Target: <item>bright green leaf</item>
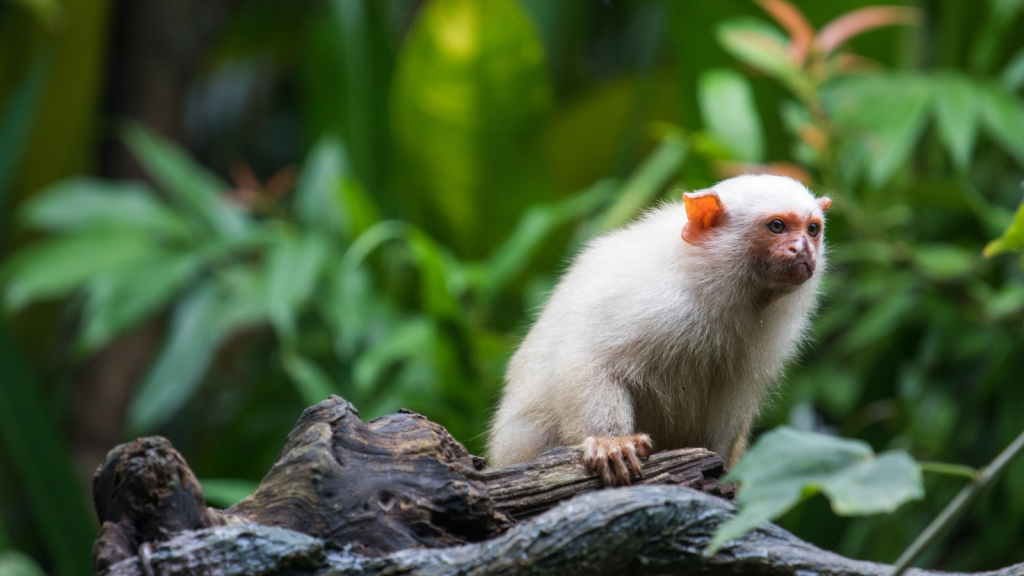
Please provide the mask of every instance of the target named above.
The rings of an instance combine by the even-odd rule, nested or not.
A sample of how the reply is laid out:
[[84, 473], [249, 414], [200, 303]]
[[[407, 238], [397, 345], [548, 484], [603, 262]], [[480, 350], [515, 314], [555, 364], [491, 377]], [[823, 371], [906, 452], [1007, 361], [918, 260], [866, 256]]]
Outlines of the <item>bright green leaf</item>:
[[99, 274], [136, 265], [159, 256], [161, 252], [148, 235], [126, 230], [109, 230], [62, 236], [38, 242], [17, 254], [4, 271], [7, 279], [5, 298], [6, 306], [17, 309], [35, 300], [65, 295]]
[[124, 141], [144, 169], [157, 183], [220, 235], [226, 237], [236, 236], [245, 232], [249, 225], [248, 219], [242, 210], [230, 202], [227, 196], [229, 186], [187, 155], [187, 153], [176, 145], [137, 124], [127, 124], [124, 133]]
[[157, 236], [176, 237], [186, 237], [189, 231], [185, 222], [158, 200], [154, 193], [144, 184], [132, 182], [103, 181], [85, 177], [64, 180], [34, 195], [24, 206], [22, 216], [24, 223], [39, 229], [51, 231], [71, 231], [88, 228], [121, 227], [137, 228]]
[[983, 254], [987, 257], [991, 257], [1001, 253], [1007, 252], [1018, 251], [1024, 248], [1024, 202], [1022, 202], [1015, 214], [1012, 224], [1003, 233], [1000, 237], [993, 240], [984, 247]]
[[247, 497], [255, 491], [258, 485], [254, 481], [232, 478], [206, 478], [200, 480], [204, 500], [208, 505], [220, 508], [227, 508], [236, 504]]
[[428, 232], [471, 258], [485, 255], [511, 229], [516, 215], [545, 191], [538, 145], [545, 115], [551, 100], [542, 44], [532, 22], [514, 0], [438, 0], [424, 4], [400, 51], [392, 85], [392, 118], [397, 146], [408, 174], [407, 208], [422, 212], [419, 222], [429, 227]]
[[1018, 50], [1004, 69], [1001, 75], [1001, 80], [1006, 87], [1014, 92], [1024, 86], [1024, 47]]
[[764, 161], [764, 137], [761, 120], [758, 114], [749, 82], [741, 75], [729, 69], [714, 69], [703, 72], [698, 79], [698, 97], [704, 126], [716, 139], [728, 148], [734, 160], [750, 163], [759, 163]]
[[741, 511], [721, 526], [709, 545], [707, 553], [712, 554], [726, 542], [782, 515], [801, 501], [814, 494], [821, 493], [830, 500], [834, 513], [847, 516], [876, 514], [891, 512], [907, 501], [923, 498], [923, 489], [920, 468], [904, 451], [890, 451], [876, 456], [866, 442], [801, 431], [787, 427], [780, 427], [764, 435], [729, 473], [726, 479], [740, 483], [737, 503]]
[[976, 137], [979, 112], [977, 105], [977, 97], [973, 84], [967, 77], [949, 74], [936, 78], [935, 99], [938, 132], [958, 167], [962, 170], [968, 169]]

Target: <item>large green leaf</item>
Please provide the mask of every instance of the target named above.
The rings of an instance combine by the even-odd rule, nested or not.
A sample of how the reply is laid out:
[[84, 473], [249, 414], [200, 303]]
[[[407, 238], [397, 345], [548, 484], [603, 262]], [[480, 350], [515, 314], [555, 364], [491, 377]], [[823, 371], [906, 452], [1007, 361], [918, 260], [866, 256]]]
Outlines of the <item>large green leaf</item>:
[[924, 494], [920, 467], [905, 451], [890, 451], [876, 456], [868, 443], [797, 430], [789, 427], [780, 427], [764, 435], [729, 473], [726, 479], [740, 483], [737, 503], [740, 509], [733, 518], [721, 526], [709, 545], [708, 554], [713, 553], [725, 543], [783, 514], [800, 502], [814, 494], [821, 493], [829, 499], [835, 514], [847, 516], [878, 514], [891, 512], [907, 501], [922, 498]]
[[69, 453], [58, 433], [60, 427], [53, 421], [51, 407], [39, 396], [42, 389], [30, 376], [6, 326], [0, 324], [0, 439], [9, 458], [4, 464], [17, 471], [33, 514], [52, 557], [57, 572], [63, 576], [86, 576], [93, 573], [89, 549], [97, 532], [88, 500], [76, 477]]
[[970, 79], [960, 75], [948, 74], [936, 78], [935, 95], [936, 115], [938, 132], [959, 169], [964, 170], [968, 169], [977, 133], [977, 126], [979, 118], [978, 99], [974, 86]]
[[222, 236], [229, 237], [239, 235], [246, 231], [249, 223], [243, 211], [229, 201], [226, 193], [230, 186], [189, 157], [186, 152], [174, 144], [137, 124], [131, 123], [124, 130], [124, 140], [126, 144], [149, 175], [187, 209], [200, 218], [204, 226], [208, 226]]
[[268, 255], [267, 271], [267, 308], [270, 314], [270, 320], [281, 337], [290, 340], [295, 337], [296, 321], [300, 307], [311, 297], [320, 277], [328, 245], [324, 238], [315, 233], [299, 235], [282, 234], [279, 239], [272, 247]]
[[189, 233], [187, 225], [182, 219], [160, 201], [148, 187], [141, 183], [105, 181], [80, 176], [59, 182], [33, 196], [23, 207], [22, 218], [25, 223], [36, 228], [51, 231], [73, 231], [87, 228], [130, 227], [149, 232], [156, 236], [177, 237], [187, 237]]
[[168, 337], [155, 363], [147, 375], [131, 404], [128, 415], [129, 428], [132, 435], [142, 435], [150, 432], [171, 418], [191, 397], [197, 388], [211, 363], [222, 341], [232, 327], [226, 323], [219, 307], [222, 294], [219, 286], [213, 282], [207, 282], [198, 287], [177, 304], [172, 318]]
[[83, 317], [83, 326], [80, 337], [80, 344], [86, 352], [95, 351], [116, 336], [133, 327], [157, 311], [192, 278], [196, 276], [203, 265], [217, 253], [209, 251], [188, 254], [169, 254], [144, 263], [136, 267], [100, 275], [87, 284], [88, 295]]
[[345, 148], [336, 138], [324, 137], [316, 144], [310, 153], [301, 173], [295, 194], [295, 209], [298, 220], [304, 225], [328, 234], [339, 236], [349, 242], [380, 218], [377, 208], [358, 182], [350, 175], [348, 155]]
[[823, 98], [838, 125], [854, 138], [862, 157], [861, 168], [874, 186], [882, 186], [905, 163], [925, 126], [935, 90], [929, 79], [909, 74], [889, 74], [842, 78], [821, 93]]
[[160, 248], [154, 244], [153, 238], [138, 231], [124, 230], [104, 230], [56, 237], [36, 243], [18, 254], [5, 269], [6, 284], [5, 301], [8, 307], [17, 309], [35, 300], [64, 295], [77, 288], [98, 274], [132, 266], [154, 258], [161, 254]]
[[759, 163], [764, 161], [764, 137], [761, 120], [758, 114], [750, 84], [743, 76], [729, 69], [714, 69], [703, 72], [698, 80], [698, 96], [704, 127], [718, 142], [726, 147], [732, 155], [734, 160], [750, 163]]
[[425, 316], [398, 324], [380, 340], [359, 357], [353, 369], [354, 383], [357, 390], [363, 393], [368, 393], [379, 380], [386, 368], [395, 363], [409, 360], [430, 363], [429, 359], [433, 355], [434, 343], [437, 338], [437, 331], [432, 321]]
[[294, 193], [295, 211], [297, 219], [306, 227], [319, 230], [325, 233], [341, 235], [346, 224], [345, 215], [340, 212], [337, 200], [343, 181], [349, 170], [347, 154], [340, 141], [331, 137], [323, 137], [310, 151], [303, 167]]
[[406, 209], [419, 209], [416, 222], [461, 254], [474, 257], [483, 256], [511, 229], [519, 212], [543, 193], [542, 168], [538, 151], [540, 130], [550, 99], [542, 45], [532, 24], [514, 0], [435, 0], [424, 5], [399, 54], [392, 95], [393, 124], [398, 146], [404, 157], [409, 181]]
[[977, 91], [982, 120], [989, 134], [1007, 150], [1020, 164], [1024, 167], [1024, 102], [1017, 95], [1001, 86], [991, 85]]

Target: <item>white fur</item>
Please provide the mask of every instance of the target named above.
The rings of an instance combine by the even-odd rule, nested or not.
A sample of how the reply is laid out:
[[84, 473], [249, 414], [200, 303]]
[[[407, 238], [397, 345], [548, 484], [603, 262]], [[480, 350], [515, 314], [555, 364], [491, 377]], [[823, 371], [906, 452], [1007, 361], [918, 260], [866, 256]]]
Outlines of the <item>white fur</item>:
[[503, 396], [488, 437], [489, 464], [499, 466], [530, 460], [555, 446], [580, 444], [587, 436], [625, 436], [639, 431], [651, 434], [657, 450], [702, 445], [732, 461], [734, 451], [743, 451], [750, 426], [767, 391], [796, 352], [814, 306], [825, 261], [822, 247], [817, 249], [816, 273], [795, 290], [765, 305], [757, 303], [758, 284], [749, 256], [749, 232], [771, 214], [791, 212], [824, 217], [813, 195], [798, 182], [781, 176], [751, 175], [729, 179], [714, 186], [727, 216], [713, 241], [699, 247], [684, 242], [679, 235], [687, 219], [683, 202], [665, 204], [628, 226], [593, 240], [579, 256], [554, 290], [541, 315], [509, 363]]

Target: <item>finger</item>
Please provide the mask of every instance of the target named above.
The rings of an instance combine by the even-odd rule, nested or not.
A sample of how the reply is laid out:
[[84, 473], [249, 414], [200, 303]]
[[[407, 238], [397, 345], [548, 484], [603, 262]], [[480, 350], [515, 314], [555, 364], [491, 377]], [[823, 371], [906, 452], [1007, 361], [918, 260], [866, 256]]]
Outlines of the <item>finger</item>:
[[607, 458], [599, 459], [600, 465], [600, 472], [604, 486], [615, 487], [616, 485], [615, 477], [609, 464], [609, 460]]
[[630, 469], [626, 467], [626, 461], [623, 457], [623, 453], [617, 453], [614, 458], [611, 458], [611, 464], [615, 471], [615, 479], [624, 486], [629, 486], [630, 482]]
[[584, 454], [583, 459], [589, 471], [593, 474], [596, 470], [597, 464], [596, 460], [597, 458], [598, 445], [596, 439], [593, 437], [589, 437], [584, 440], [583, 444]]
[[647, 459], [653, 451], [653, 444], [649, 435], [645, 434], [641, 434], [636, 438], [635, 444], [639, 457]]
[[644, 477], [642, 469], [642, 465], [637, 455], [637, 450], [635, 446], [630, 446], [624, 451], [626, 462], [631, 472], [635, 475], [640, 478]]

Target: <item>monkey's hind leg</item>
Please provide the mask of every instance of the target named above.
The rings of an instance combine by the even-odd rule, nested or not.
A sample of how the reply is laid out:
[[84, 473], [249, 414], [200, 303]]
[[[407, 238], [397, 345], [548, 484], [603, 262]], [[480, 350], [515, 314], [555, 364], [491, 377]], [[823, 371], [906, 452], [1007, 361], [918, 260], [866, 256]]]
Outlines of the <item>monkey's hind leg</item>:
[[583, 461], [591, 472], [599, 472], [605, 486], [627, 485], [631, 484], [631, 474], [639, 478], [643, 478], [642, 466], [639, 458], [646, 459], [651, 453], [653, 448], [652, 441], [648, 435], [643, 433], [630, 436], [602, 437], [591, 436], [586, 438], [581, 445], [584, 451]]

